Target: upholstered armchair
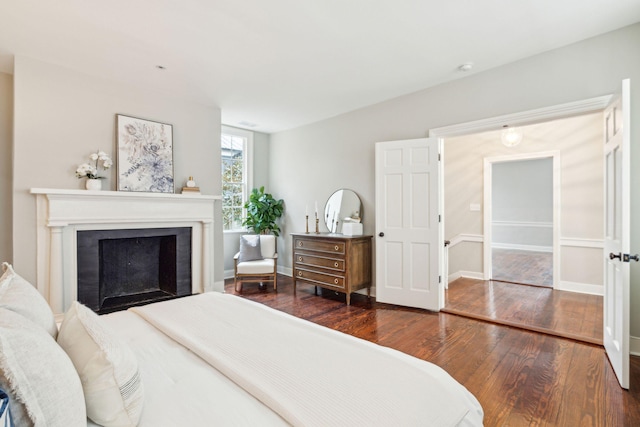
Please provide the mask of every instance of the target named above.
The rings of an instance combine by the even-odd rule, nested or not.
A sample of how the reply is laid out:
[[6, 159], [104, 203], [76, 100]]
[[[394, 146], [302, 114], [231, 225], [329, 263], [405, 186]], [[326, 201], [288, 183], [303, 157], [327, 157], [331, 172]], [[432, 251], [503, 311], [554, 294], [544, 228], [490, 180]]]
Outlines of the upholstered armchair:
[[273, 282], [274, 290], [277, 291], [277, 259], [276, 236], [272, 235], [245, 235], [240, 237], [240, 250], [234, 257], [234, 287], [237, 292], [241, 292], [243, 282]]

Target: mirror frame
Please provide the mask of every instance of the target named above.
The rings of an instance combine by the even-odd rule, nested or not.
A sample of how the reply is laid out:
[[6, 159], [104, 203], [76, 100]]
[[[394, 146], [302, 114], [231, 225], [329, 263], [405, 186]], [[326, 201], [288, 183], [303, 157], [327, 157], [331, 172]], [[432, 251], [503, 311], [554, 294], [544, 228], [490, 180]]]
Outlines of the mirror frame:
[[[347, 220], [351, 222], [362, 222], [362, 203], [358, 195], [355, 191], [346, 188], [342, 188], [335, 191], [326, 201], [324, 211], [324, 221], [326, 226], [330, 233], [335, 234], [339, 234], [343, 223]], [[339, 207], [337, 211], [335, 205]], [[349, 198], [346, 201], [345, 196]]]

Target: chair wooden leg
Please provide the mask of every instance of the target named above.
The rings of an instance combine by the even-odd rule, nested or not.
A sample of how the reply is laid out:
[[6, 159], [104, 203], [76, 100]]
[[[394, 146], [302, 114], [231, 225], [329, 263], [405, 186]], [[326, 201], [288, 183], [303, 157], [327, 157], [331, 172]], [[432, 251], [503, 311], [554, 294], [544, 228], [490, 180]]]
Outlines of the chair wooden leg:
[[278, 274], [274, 275], [274, 281], [273, 279], [274, 287], [274, 291], [277, 292], [277, 275]]

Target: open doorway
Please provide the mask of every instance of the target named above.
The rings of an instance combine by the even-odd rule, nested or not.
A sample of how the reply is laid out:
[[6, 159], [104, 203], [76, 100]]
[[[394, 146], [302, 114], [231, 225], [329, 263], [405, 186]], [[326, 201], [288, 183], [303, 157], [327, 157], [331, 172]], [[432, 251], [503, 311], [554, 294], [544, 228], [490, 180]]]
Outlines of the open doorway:
[[553, 221], [560, 216], [555, 210], [559, 208], [559, 203], [554, 201], [554, 195], [558, 190], [558, 168], [553, 167], [559, 153], [555, 153], [536, 153], [485, 159], [485, 180], [491, 184], [485, 187], [485, 228], [490, 228], [490, 232], [485, 234], [485, 257], [490, 257], [490, 263], [486, 264], [492, 280], [553, 288], [554, 284], [553, 275], [555, 239], [554, 226], [558, 225]]
[[[501, 143], [501, 128], [494, 123], [494, 130], [448, 136], [446, 128], [435, 136], [444, 136], [443, 168], [444, 172], [444, 238], [450, 241], [447, 253], [448, 263], [445, 311], [498, 321], [503, 317], [512, 324], [548, 331], [554, 331], [576, 339], [585, 337], [601, 344], [602, 337], [603, 241], [604, 184], [602, 141], [602, 109], [524, 126], [524, 137], [517, 147], [508, 147]], [[554, 174], [554, 206], [559, 207], [553, 220], [552, 269], [553, 288], [542, 288], [492, 281], [492, 231], [496, 228], [484, 213], [491, 210], [491, 198], [486, 199], [485, 190], [493, 185], [484, 172], [494, 165], [509, 161], [531, 160], [536, 158], [550, 158], [559, 172]], [[514, 281], [526, 283], [536, 279], [522, 277]], [[461, 126], [460, 132], [468, 132], [469, 127]], [[538, 233], [543, 229], [542, 224], [536, 224]], [[522, 190], [530, 197], [533, 190]], [[460, 298], [452, 298], [454, 290]]]

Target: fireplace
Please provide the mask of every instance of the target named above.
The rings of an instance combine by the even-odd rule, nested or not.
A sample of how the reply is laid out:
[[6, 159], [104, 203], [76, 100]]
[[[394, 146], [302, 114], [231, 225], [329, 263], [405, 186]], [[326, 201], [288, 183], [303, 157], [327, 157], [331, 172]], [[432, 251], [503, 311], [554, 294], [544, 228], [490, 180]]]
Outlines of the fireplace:
[[[36, 287], [47, 300], [59, 321], [72, 302], [79, 299], [101, 313], [114, 307], [128, 304], [135, 294], [152, 294], [172, 297], [210, 291], [224, 291], [224, 282], [214, 282], [214, 251], [213, 230], [215, 206], [222, 197], [205, 195], [50, 189], [33, 188], [30, 192], [36, 196], [37, 224], [37, 270]], [[156, 253], [155, 261], [138, 271], [131, 272], [130, 278], [124, 279], [119, 275], [129, 268], [129, 261], [141, 257], [132, 249], [122, 249], [120, 245], [136, 247], [144, 253]], [[100, 251], [111, 251], [116, 262], [113, 270], [109, 273], [98, 261]], [[83, 276], [85, 269], [92, 270], [94, 295], [79, 297], [86, 287]], [[77, 242], [83, 240], [85, 232], [109, 233], [103, 237], [99, 234], [87, 243]], [[174, 252], [173, 261], [159, 261]], [[94, 253], [89, 261], [83, 259], [84, 253]], [[100, 290], [100, 275], [104, 275], [102, 288]], [[127, 282], [127, 290], [117, 288]]]
[[129, 307], [184, 296], [191, 294], [191, 227], [173, 228], [92, 230], [77, 231], [77, 297], [79, 301], [101, 314], [125, 309]]

